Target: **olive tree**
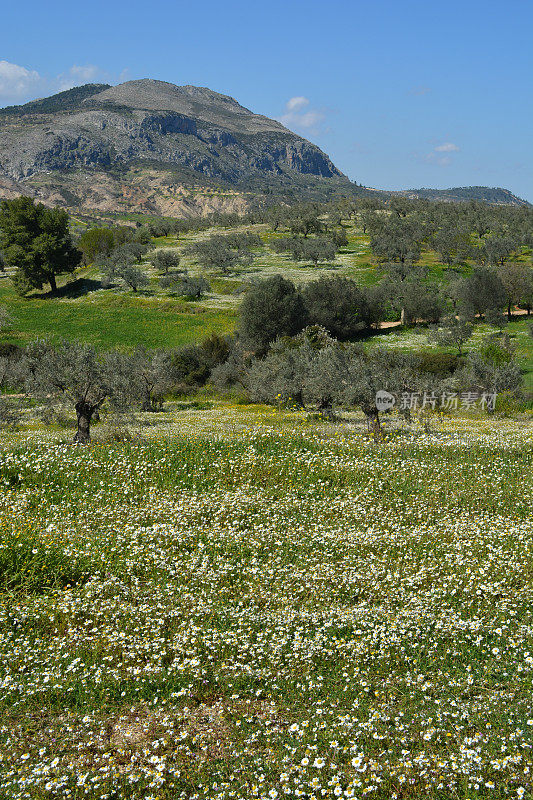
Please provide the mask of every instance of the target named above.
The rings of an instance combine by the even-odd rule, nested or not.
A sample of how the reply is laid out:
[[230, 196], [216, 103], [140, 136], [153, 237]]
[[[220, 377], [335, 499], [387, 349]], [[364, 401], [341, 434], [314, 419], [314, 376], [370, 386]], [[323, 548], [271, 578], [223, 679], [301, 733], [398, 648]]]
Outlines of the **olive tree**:
[[411, 266], [420, 260], [421, 252], [421, 244], [423, 236], [421, 229], [416, 223], [396, 217], [392, 217], [372, 236], [370, 244], [372, 250], [379, 261]]
[[318, 237], [309, 238], [295, 237], [285, 237], [275, 240], [272, 244], [272, 249], [278, 252], [289, 252], [293, 261], [309, 261], [313, 263], [317, 266], [319, 262], [329, 262], [334, 260], [337, 249], [335, 243], [330, 239]]
[[243, 345], [251, 350], [260, 353], [265, 353], [269, 344], [279, 336], [291, 336], [302, 330], [307, 324], [308, 314], [301, 295], [292, 282], [277, 275], [259, 282], [252, 287], [245, 296], [240, 306], [239, 323], [239, 334]]
[[149, 284], [149, 278], [143, 270], [136, 266], [132, 265], [118, 266], [115, 272], [116, 276], [120, 279], [136, 293], [138, 289], [147, 287]]
[[58, 396], [74, 407], [77, 419], [77, 430], [73, 441], [87, 444], [90, 440], [90, 427], [94, 416], [107, 400], [113, 407], [126, 407], [134, 402], [138, 387], [131, 379], [128, 359], [116, 351], [99, 353], [90, 344], [63, 341], [60, 345], [55, 346], [44, 340], [38, 340], [28, 346], [24, 361], [24, 372], [27, 391], [49, 400]]
[[430, 388], [428, 377], [421, 374], [417, 368], [417, 360], [414, 355], [380, 347], [374, 349], [368, 353], [355, 349], [347, 361], [344, 375], [340, 378], [339, 395], [343, 402], [360, 408], [366, 416], [368, 429], [377, 440], [382, 437], [380, 410], [378, 403], [378, 392], [386, 392], [396, 399], [403, 394], [411, 395]]
[[142, 347], [138, 347], [127, 359], [128, 370], [133, 386], [133, 394], [140, 399], [142, 411], [154, 411], [161, 407], [163, 396], [170, 388], [172, 384], [172, 357], [170, 351], [158, 350], [149, 351]]
[[432, 246], [439, 255], [443, 263], [449, 266], [456, 263], [464, 261], [473, 254], [473, 249], [468, 228], [465, 226], [458, 227], [454, 225], [441, 228], [434, 233], [431, 240]]
[[152, 259], [152, 263], [154, 267], [165, 275], [178, 269], [180, 262], [180, 255], [174, 251], [166, 249], [163, 249], [156, 252]]
[[310, 202], [296, 206], [289, 212], [288, 219], [286, 224], [293, 234], [301, 235], [306, 239], [310, 233], [320, 233], [325, 226], [319, 217], [321, 209], [318, 204]]
[[215, 234], [204, 241], [198, 242], [189, 246], [185, 251], [189, 254], [194, 256], [198, 263], [207, 268], [216, 269], [226, 276], [239, 267], [248, 266], [254, 261], [254, 255], [249, 248], [257, 244], [257, 237], [251, 234], [249, 238], [244, 234], [234, 234], [226, 235]]
[[506, 292], [500, 277], [494, 270], [487, 267], [479, 266], [474, 268], [471, 274], [462, 280], [458, 291], [459, 305], [465, 314], [478, 314], [482, 316], [491, 309], [501, 310], [506, 302]]
[[304, 302], [309, 314], [310, 322], [322, 326], [329, 331], [332, 336], [340, 340], [345, 340], [353, 338], [359, 335], [377, 321], [374, 315], [372, 305], [368, 302], [365, 292], [351, 279], [336, 276], [331, 278], [322, 277], [307, 284], [302, 291]]
[[508, 261], [514, 253], [520, 249], [520, 243], [515, 237], [509, 236], [489, 236], [483, 240], [482, 248], [482, 252], [487, 263], [493, 265], [502, 265]]
[[426, 282], [416, 278], [412, 278], [398, 284], [396, 298], [391, 298], [393, 306], [396, 302], [402, 316], [402, 323], [407, 324], [413, 324], [419, 321], [434, 323], [438, 322], [442, 314], [444, 304], [437, 284], [432, 282]]
[[442, 325], [435, 328], [430, 334], [430, 338], [439, 345], [456, 347], [459, 355], [461, 357], [463, 345], [471, 338], [473, 331], [473, 325], [471, 321], [463, 316], [459, 316], [451, 315], [443, 320]]
[[378, 392], [388, 392], [395, 397], [408, 393], [429, 389], [430, 378], [420, 373], [416, 356], [378, 347], [368, 354], [355, 344], [343, 344], [330, 339], [317, 348], [305, 332], [291, 341], [278, 340], [271, 348], [265, 358], [253, 360], [246, 370], [242, 382], [253, 400], [275, 404], [289, 401], [318, 410], [326, 417], [332, 417], [335, 405], [355, 406], [360, 408], [366, 416], [369, 431], [378, 439], [381, 435], [381, 424], [378, 403]]
[[490, 353], [480, 353], [474, 351], [468, 354], [467, 361], [464, 367], [456, 376], [457, 385], [462, 388], [471, 391], [490, 393], [511, 392], [518, 392], [522, 379], [520, 369], [515, 359], [512, 357], [507, 360], [490, 357]]
[[106, 269], [103, 273], [104, 277], [104, 284], [108, 286], [118, 279], [131, 288], [134, 292], [149, 285], [149, 279], [145, 272], [139, 267], [129, 263], [115, 265], [111, 264], [106, 265]]
[[508, 318], [511, 319], [513, 306], [518, 304], [527, 296], [531, 286], [531, 269], [524, 264], [512, 262], [502, 265], [498, 268], [497, 273], [502, 283], [506, 297]]
[[210, 285], [205, 278], [191, 276], [185, 271], [181, 272], [170, 272], [161, 277], [159, 282], [162, 288], [181, 296], [193, 299], [200, 299], [204, 294], [210, 290]]

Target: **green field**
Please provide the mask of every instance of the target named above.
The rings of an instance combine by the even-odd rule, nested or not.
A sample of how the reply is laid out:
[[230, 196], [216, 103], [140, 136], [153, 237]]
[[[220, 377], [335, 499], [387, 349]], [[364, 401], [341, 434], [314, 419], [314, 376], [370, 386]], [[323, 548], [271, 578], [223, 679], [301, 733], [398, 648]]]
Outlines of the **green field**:
[[[340, 275], [350, 277], [365, 286], [377, 283], [384, 274], [370, 251], [369, 237], [353, 224], [347, 225], [348, 245], [339, 251], [334, 264], [317, 266], [292, 262], [288, 255], [276, 253], [268, 248], [268, 242], [285, 234], [272, 231], [266, 224], [236, 227], [235, 231], [251, 231], [260, 235], [265, 245], [256, 251], [253, 264], [229, 276], [221, 276], [204, 269], [182, 251], [190, 244], [226, 230], [214, 228], [204, 231], [153, 239], [156, 249], [163, 248], [178, 251], [182, 257], [181, 265], [193, 275], [201, 275], [209, 281], [212, 290], [201, 300], [189, 302], [171, 295], [160, 288], [150, 260], [154, 251], [145, 257], [142, 266], [150, 278], [150, 287], [136, 293], [120, 287], [104, 289], [99, 286], [100, 272], [94, 267], [82, 268], [74, 275], [59, 281], [65, 296], [53, 298], [37, 291], [26, 298], [17, 297], [7, 276], [0, 280], [0, 304], [5, 306], [13, 319], [12, 327], [3, 332], [3, 340], [22, 344], [43, 335], [55, 339], [81, 339], [102, 348], [144, 345], [148, 347], [173, 347], [198, 341], [213, 332], [226, 333], [234, 329], [242, 293], [253, 280], [279, 274], [300, 285], [323, 275]], [[512, 322], [507, 328], [515, 345], [527, 388], [533, 388], [533, 338], [528, 335], [529, 320], [523, 317]], [[390, 332], [375, 338], [375, 343], [419, 349], [436, 347], [427, 341], [427, 330], [422, 327]], [[420, 263], [428, 268], [428, 280], [442, 281], [446, 272], [433, 251], [424, 251]], [[480, 324], [475, 339], [480, 339], [482, 333], [495, 332], [487, 326]]]
[[[369, 348], [377, 345], [411, 351], [433, 350], [452, 353], [457, 351], [452, 348], [441, 347], [432, 342], [429, 336], [429, 329], [423, 325], [417, 327], [392, 329], [385, 336], [373, 337], [364, 344]], [[533, 321], [521, 316], [506, 324], [504, 330], [508, 335], [517, 360], [524, 376], [524, 386], [529, 392], [533, 392], [533, 338], [529, 332], [529, 328]], [[464, 348], [465, 352], [474, 351], [484, 344], [487, 337], [498, 334], [498, 329], [486, 323], [476, 323], [473, 335]]]
[[217, 405], [203, 412], [174, 403], [165, 414], [141, 416], [133, 442], [106, 444], [105, 425], [95, 427], [95, 445], [81, 449], [64, 444], [66, 433], [40, 429], [2, 436], [0, 451], [0, 629], [0, 797], [7, 798], [269, 799], [280, 797], [463, 800], [533, 796], [533, 615], [532, 431], [530, 422], [463, 418], [434, 419], [430, 434], [413, 426], [390, 427], [385, 443], [377, 445], [365, 437], [361, 418], [349, 413], [334, 425], [320, 424], [301, 414], [256, 407]]
[[[149, 347], [171, 347], [199, 340], [213, 331], [220, 333], [233, 329], [241, 290], [247, 287], [252, 279], [280, 273], [298, 283], [306, 282], [322, 274], [341, 274], [353, 277], [363, 284], [375, 282], [380, 274], [371, 263], [367, 244], [354, 228], [350, 233], [350, 246], [340, 251], [334, 267], [315, 268], [311, 266], [294, 264], [287, 256], [277, 254], [265, 247], [256, 253], [256, 259], [251, 267], [229, 277], [221, 277], [205, 271], [188, 256], [182, 257], [182, 264], [194, 275], [200, 274], [210, 280], [212, 291], [200, 302], [185, 302], [162, 291], [158, 285], [156, 272], [151, 268], [150, 253], [144, 260], [143, 267], [151, 277], [151, 287], [137, 293], [120, 288], [104, 289], [98, 287], [100, 275], [96, 268], [82, 268], [75, 275], [58, 280], [67, 296], [54, 298], [37, 291], [23, 299], [16, 297], [8, 277], [0, 281], [0, 303], [6, 307], [13, 319], [13, 325], [3, 336], [10, 341], [24, 342], [39, 336], [51, 336], [55, 339], [80, 339], [91, 342], [100, 347], [145, 345]], [[175, 249], [181, 252], [187, 245], [220, 231], [212, 230], [184, 235], [177, 239], [173, 236], [154, 239], [154, 246]], [[266, 243], [275, 235], [264, 224], [235, 229], [257, 231]]]
[[101, 348], [144, 346], [151, 347], [174, 347], [197, 341], [212, 332], [225, 333], [233, 329], [235, 313], [232, 309], [223, 310], [200, 304], [188, 303], [177, 300], [152, 297], [135, 297], [128, 294], [118, 295], [102, 291], [99, 297], [84, 297], [76, 299], [38, 298], [23, 299], [15, 297], [6, 289], [0, 295], [0, 302], [5, 305], [14, 321], [12, 328], [6, 332], [4, 338], [17, 343], [23, 343], [42, 336], [49, 337], [56, 341], [63, 339], [78, 339], [92, 343]]

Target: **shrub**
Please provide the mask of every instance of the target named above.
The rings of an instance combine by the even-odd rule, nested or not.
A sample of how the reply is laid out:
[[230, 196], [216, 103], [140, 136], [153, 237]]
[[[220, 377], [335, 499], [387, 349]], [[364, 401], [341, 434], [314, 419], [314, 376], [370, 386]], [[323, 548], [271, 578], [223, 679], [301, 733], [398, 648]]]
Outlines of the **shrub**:
[[531, 406], [531, 399], [530, 399], [515, 392], [506, 391], [498, 394], [496, 398], [495, 410], [499, 415], [507, 417], [512, 417], [520, 413], [527, 411]]
[[253, 286], [243, 299], [240, 309], [239, 334], [244, 346], [258, 353], [265, 353], [270, 343], [280, 336], [293, 336], [306, 326], [308, 319], [308, 314], [302, 297], [292, 282], [278, 275], [262, 281]]
[[175, 383], [187, 386], [200, 386], [206, 383], [214, 369], [225, 362], [228, 358], [230, 351], [229, 343], [225, 338], [213, 333], [199, 345], [191, 345], [180, 348], [174, 352], [172, 360], [172, 373]]
[[328, 278], [324, 277], [310, 283], [304, 288], [302, 295], [312, 324], [322, 326], [334, 337], [340, 340], [345, 340], [353, 338], [369, 327], [373, 321], [371, 308], [363, 292], [352, 279], [338, 277]]
[[464, 364], [464, 360], [456, 354], [445, 353], [428, 350], [424, 351], [419, 354], [419, 369], [423, 372], [441, 377], [445, 377], [451, 375]]

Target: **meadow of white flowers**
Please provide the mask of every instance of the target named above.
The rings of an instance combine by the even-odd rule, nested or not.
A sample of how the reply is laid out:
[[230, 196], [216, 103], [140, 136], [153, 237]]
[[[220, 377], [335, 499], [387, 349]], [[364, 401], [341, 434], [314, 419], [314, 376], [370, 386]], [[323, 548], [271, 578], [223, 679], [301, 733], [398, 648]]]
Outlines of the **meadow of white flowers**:
[[428, 432], [393, 430], [382, 445], [366, 439], [357, 424], [306, 423], [288, 413], [284, 425], [269, 424], [285, 412], [228, 411], [217, 419], [216, 411], [184, 414], [179, 424], [163, 423], [142, 441], [93, 444], [85, 449], [35, 436], [5, 438], [0, 451], [0, 564], [2, 584], [0, 603], [0, 798], [196, 798], [215, 800], [261, 798], [520, 798], [533, 796], [533, 618], [532, 425], [526, 421], [449, 419]]

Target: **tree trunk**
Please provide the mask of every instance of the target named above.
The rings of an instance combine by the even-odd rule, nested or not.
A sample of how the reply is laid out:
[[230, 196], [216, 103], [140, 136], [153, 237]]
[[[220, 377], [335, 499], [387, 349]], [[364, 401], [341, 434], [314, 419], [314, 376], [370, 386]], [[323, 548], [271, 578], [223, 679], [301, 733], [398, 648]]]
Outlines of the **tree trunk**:
[[49, 275], [49, 281], [51, 288], [52, 293], [55, 294], [57, 293], [57, 285], [55, 276], [53, 273]]
[[143, 402], [140, 410], [149, 412], [154, 410], [151, 393], [147, 388], [144, 393]]
[[511, 307], [511, 302], [509, 302], [507, 311], [508, 319], [510, 320], [512, 316]]
[[367, 423], [368, 431], [372, 433], [373, 437], [376, 441], [380, 441], [383, 437], [382, 436], [382, 431], [380, 422], [379, 413], [376, 408], [376, 410], [367, 413]]
[[403, 325], [405, 324], [405, 309], [403, 308], [402, 307], [401, 312], [400, 324]]
[[330, 421], [334, 420], [333, 405], [332, 398], [328, 397], [320, 400], [318, 404], [318, 410], [322, 417]]
[[295, 403], [296, 404], [301, 407], [304, 408], [303, 394], [301, 390], [297, 390], [299, 391], [294, 392], [294, 397], [293, 395], [292, 399]]
[[75, 408], [77, 416], [77, 431], [74, 438], [74, 442], [85, 444], [90, 443], [90, 428], [91, 420], [95, 410], [94, 406], [83, 401], [81, 401], [76, 404]]

